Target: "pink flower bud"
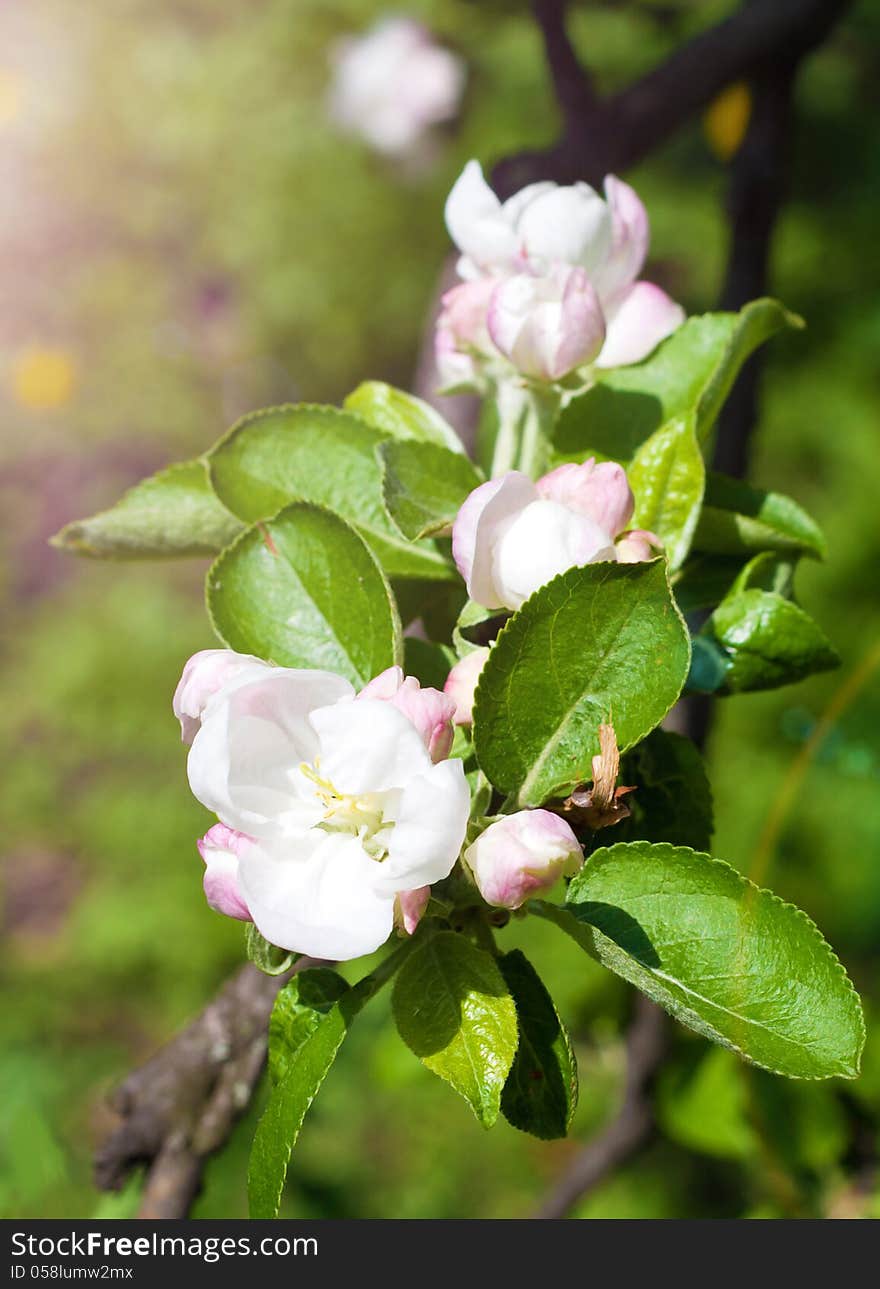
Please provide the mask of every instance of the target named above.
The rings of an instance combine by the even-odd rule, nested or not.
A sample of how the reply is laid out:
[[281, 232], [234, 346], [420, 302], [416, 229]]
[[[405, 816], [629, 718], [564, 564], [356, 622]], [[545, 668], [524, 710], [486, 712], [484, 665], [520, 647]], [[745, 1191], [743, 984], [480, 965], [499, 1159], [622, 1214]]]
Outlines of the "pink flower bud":
[[479, 378], [479, 359], [494, 352], [487, 326], [487, 315], [490, 299], [497, 283], [491, 278], [482, 278], [457, 285], [444, 294], [435, 332], [435, 357], [441, 381], [445, 387], [473, 386]]
[[191, 744], [200, 727], [203, 714], [208, 704], [217, 693], [233, 680], [255, 678], [268, 670], [270, 665], [253, 656], [240, 654], [228, 649], [213, 649], [196, 652], [186, 663], [173, 697], [173, 712], [180, 722], [182, 742]]
[[490, 905], [512, 909], [518, 908], [528, 899], [552, 887], [560, 877], [574, 875], [582, 865], [583, 857], [580, 845], [568, 824], [552, 812], [538, 809], [521, 811], [493, 822], [464, 852], [464, 859], [484, 900]]
[[614, 462], [597, 463], [591, 458], [582, 464], [563, 464], [537, 481], [537, 490], [541, 497], [557, 502], [571, 510], [590, 518], [605, 532], [614, 538], [624, 530], [632, 517], [635, 501], [623, 467]]
[[516, 274], [501, 282], [493, 292], [488, 313], [489, 334], [497, 349], [525, 376], [544, 381], [558, 381], [579, 366], [592, 362], [601, 350], [605, 337], [605, 323], [599, 300], [584, 269], [555, 263], [545, 275], [537, 276], [527, 273]]
[[472, 723], [474, 697], [479, 677], [489, 654], [489, 648], [480, 648], [466, 655], [453, 666], [444, 685], [444, 692], [455, 704], [454, 725], [466, 725]]
[[219, 822], [211, 828], [206, 835], [196, 843], [206, 866], [203, 884], [208, 905], [217, 912], [242, 921], [253, 921], [239, 885], [239, 862], [243, 852], [253, 844], [252, 838]]
[[647, 530], [635, 529], [623, 534], [616, 546], [617, 558], [620, 563], [633, 563], [647, 561], [662, 553], [663, 545], [660, 539], [654, 534]]
[[413, 890], [399, 892], [395, 898], [394, 915], [394, 922], [396, 927], [411, 936], [414, 932], [424, 913], [430, 898], [430, 886], [424, 886]]
[[376, 699], [389, 702], [407, 718], [419, 733], [435, 764], [447, 758], [454, 738], [453, 720], [456, 706], [452, 699], [439, 691], [428, 687], [423, 688], [415, 677], [405, 677], [401, 667], [392, 666], [375, 678], [358, 694], [358, 698]]

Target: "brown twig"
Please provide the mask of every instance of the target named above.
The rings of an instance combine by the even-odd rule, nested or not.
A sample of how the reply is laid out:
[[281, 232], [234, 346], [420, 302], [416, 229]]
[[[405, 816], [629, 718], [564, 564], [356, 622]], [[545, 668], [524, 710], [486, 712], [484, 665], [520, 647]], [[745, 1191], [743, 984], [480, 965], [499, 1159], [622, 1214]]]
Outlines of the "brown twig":
[[751, 78], [758, 68], [797, 61], [823, 41], [852, 0], [762, 0], [745, 5], [729, 18], [695, 37], [652, 71], [622, 91], [572, 116], [563, 109], [564, 128], [560, 140], [548, 149], [519, 153], [500, 162], [493, 172], [493, 184], [504, 197], [531, 182], [548, 179], [568, 184], [581, 178], [598, 185], [606, 174], [626, 171], [654, 150], [733, 82]]
[[185, 1217], [199, 1190], [206, 1158], [224, 1144], [234, 1124], [248, 1104], [262, 1072], [266, 1054], [268, 1020], [277, 992], [294, 973], [317, 963], [303, 957], [289, 973], [278, 977], [268, 977], [249, 964], [241, 968], [193, 1021], [123, 1082], [111, 1100], [121, 1121], [97, 1149], [95, 1165], [96, 1182], [100, 1189], [119, 1189], [133, 1167], [148, 1165], [138, 1216], [153, 1220]]
[[566, 27], [566, 16], [570, 0], [532, 0], [532, 9], [543, 38], [547, 62], [553, 82], [555, 96], [567, 131], [578, 129], [580, 121], [596, 107], [598, 101], [590, 74], [580, 61], [569, 39]]
[[623, 1099], [619, 1112], [606, 1128], [586, 1144], [541, 1204], [534, 1216], [547, 1219], [564, 1218], [578, 1200], [639, 1151], [649, 1140], [654, 1127], [649, 1088], [666, 1050], [667, 1029], [665, 1013], [641, 994], [635, 994], [633, 1018], [626, 1035], [626, 1074]]

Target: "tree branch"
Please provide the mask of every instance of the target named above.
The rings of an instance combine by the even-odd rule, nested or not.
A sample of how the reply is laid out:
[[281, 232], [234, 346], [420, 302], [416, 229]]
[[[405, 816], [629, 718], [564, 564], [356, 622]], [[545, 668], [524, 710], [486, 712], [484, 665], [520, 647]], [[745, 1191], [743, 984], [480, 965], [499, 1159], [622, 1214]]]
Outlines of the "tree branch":
[[95, 1179], [99, 1189], [119, 1189], [132, 1169], [144, 1163], [148, 1166], [138, 1217], [154, 1220], [185, 1217], [199, 1190], [206, 1158], [225, 1143], [236, 1121], [250, 1101], [266, 1060], [268, 1019], [278, 991], [296, 972], [318, 964], [314, 960], [302, 957], [290, 973], [275, 978], [265, 975], [249, 964], [237, 971], [202, 1012], [120, 1086], [110, 1102], [121, 1120], [96, 1152]]
[[591, 1190], [647, 1144], [654, 1128], [650, 1097], [651, 1083], [666, 1051], [667, 1025], [665, 1014], [642, 994], [636, 994], [632, 1021], [626, 1035], [626, 1052], [627, 1068], [623, 1101], [617, 1117], [581, 1150], [534, 1214], [538, 1218], [553, 1219], [565, 1217], [580, 1198]]
[[566, 21], [569, 0], [532, 0], [532, 10], [543, 37], [547, 61], [566, 131], [575, 130], [585, 114], [593, 110], [598, 102], [590, 75], [580, 62], [567, 34]]
[[796, 62], [822, 41], [849, 6], [852, 0], [762, 0], [756, 4], [746, 4], [736, 13], [674, 52], [664, 63], [621, 92], [580, 113], [576, 119], [566, 117], [566, 127], [560, 140], [547, 150], [521, 153], [501, 161], [493, 172], [493, 183], [503, 197], [532, 182], [548, 179], [567, 184], [581, 178], [598, 185], [607, 173], [623, 173], [658, 147], [683, 124], [710, 103], [724, 87], [740, 79], [750, 79], [759, 67]]

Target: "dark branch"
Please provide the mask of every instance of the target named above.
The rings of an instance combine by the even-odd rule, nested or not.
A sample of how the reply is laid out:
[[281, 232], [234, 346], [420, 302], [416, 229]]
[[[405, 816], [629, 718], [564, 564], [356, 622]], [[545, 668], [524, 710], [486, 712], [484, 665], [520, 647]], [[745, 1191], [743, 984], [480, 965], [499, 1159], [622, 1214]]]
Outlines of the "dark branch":
[[590, 75], [580, 62], [567, 34], [566, 21], [569, 0], [532, 0], [533, 13], [543, 36], [547, 61], [553, 82], [555, 94], [563, 119], [566, 131], [576, 129], [579, 121], [596, 106], [597, 100]]
[[304, 957], [286, 976], [269, 977], [247, 964], [232, 977], [198, 1017], [123, 1082], [111, 1101], [121, 1120], [96, 1152], [95, 1175], [99, 1189], [119, 1189], [132, 1169], [146, 1163], [147, 1171], [138, 1217], [155, 1220], [185, 1217], [199, 1189], [206, 1158], [224, 1144], [235, 1122], [251, 1100], [266, 1057], [268, 1020], [277, 992], [296, 971], [317, 964]]
[[733, 82], [752, 78], [757, 69], [778, 62], [791, 65], [820, 43], [850, 5], [852, 0], [763, 0], [756, 4], [747, 4], [731, 17], [693, 39], [633, 85], [568, 121], [561, 140], [548, 150], [518, 154], [499, 163], [492, 180], [503, 197], [531, 182], [549, 179], [564, 183], [583, 179], [598, 185], [607, 173], [623, 173], [654, 150]]
[[566, 1217], [578, 1200], [639, 1151], [650, 1139], [653, 1127], [650, 1093], [652, 1081], [666, 1050], [667, 1023], [665, 1013], [641, 994], [636, 994], [633, 1018], [626, 1036], [627, 1071], [622, 1106], [613, 1121], [583, 1148], [543, 1202], [534, 1216], [549, 1219]]

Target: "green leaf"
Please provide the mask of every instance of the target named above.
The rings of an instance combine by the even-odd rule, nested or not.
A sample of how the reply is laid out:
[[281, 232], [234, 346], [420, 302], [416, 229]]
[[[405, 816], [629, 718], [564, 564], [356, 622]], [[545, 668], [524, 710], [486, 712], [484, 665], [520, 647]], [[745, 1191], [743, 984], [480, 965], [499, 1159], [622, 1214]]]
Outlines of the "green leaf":
[[578, 1092], [578, 1072], [570, 1038], [548, 992], [533, 967], [518, 949], [500, 957], [499, 966], [515, 1003], [519, 1030], [519, 1045], [502, 1095], [501, 1110], [514, 1127], [542, 1139], [553, 1139], [566, 1136], [577, 1104]]
[[643, 362], [603, 373], [593, 387], [567, 404], [554, 429], [556, 459], [581, 460], [591, 453], [627, 463], [641, 444], [669, 420], [694, 413], [697, 438], [704, 441], [743, 363], [756, 348], [782, 328], [802, 328], [802, 321], [775, 301], [761, 298], [745, 306], [739, 313], [715, 313], [690, 318]]
[[654, 433], [636, 451], [628, 472], [636, 503], [633, 526], [651, 531], [662, 539], [671, 571], [678, 569], [686, 558], [696, 529], [702, 503], [705, 475], [703, 458], [695, 435], [693, 418], [676, 418]]
[[348, 983], [336, 972], [328, 968], [317, 967], [299, 972], [281, 989], [276, 998], [269, 1023], [268, 1062], [270, 1080], [273, 1086], [282, 1081], [303, 1044], [316, 1030], [327, 1014], [349, 989]]
[[242, 531], [242, 524], [216, 497], [211, 487], [204, 461], [198, 459], [172, 465], [134, 486], [113, 507], [90, 518], [70, 523], [51, 539], [51, 544], [61, 549], [89, 557], [128, 560], [217, 554]]
[[262, 936], [253, 923], [247, 923], [245, 930], [245, 944], [248, 960], [266, 975], [273, 976], [281, 975], [292, 967], [299, 955], [273, 945]]
[[487, 659], [477, 688], [474, 725], [475, 748], [482, 768], [495, 787], [516, 797], [521, 806], [539, 805], [549, 797], [564, 794], [591, 775], [591, 760], [599, 751], [598, 726], [611, 718], [621, 751], [631, 747], [659, 723], [677, 699], [688, 672], [690, 649], [688, 633], [670, 593], [663, 559], [639, 564], [600, 563], [568, 570], [535, 593], [503, 628]]
[[730, 597], [752, 589], [772, 592], [788, 599], [793, 599], [793, 581], [798, 557], [791, 558], [772, 551], [765, 551], [755, 556], [741, 568], [730, 589]]
[[673, 580], [673, 589], [677, 603], [685, 615], [700, 609], [714, 607], [727, 595], [737, 575], [743, 567], [743, 557], [715, 556], [705, 554], [692, 554]]
[[730, 693], [768, 689], [795, 682], [813, 673], [839, 666], [839, 657], [815, 621], [798, 605], [778, 594], [757, 589], [750, 589], [730, 596], [717, 607], [704, 630], [706, 637], [720, 648], [726, 656], [727, 665], [722, 692]]
[[413, 947], [411, 941], [382, 961], [372, 974], [345, 991], [325, 1012], [324, 1007], [328, 997], [328, 981], [322, 980], [318, 985], [312, 1008], [315, 1015], [307, 1021], [304, 1012], [299, 1014], [290, 1050], [282, 1054], [276, 1049], [275, 1071], [279, 1078], [272, 1090], [267, 1107], [257, 1126], [249, 1161], [248, 1186], [250, 1214], [251, 1218], [273, 1218], [277, 1216], [290, 1157], [306, 1114], [330, 1069], [349, 1027], [361, 1009], [394, 973]]
[[453, 645], [460, 659], [492, 643], [510, 615], [507, 610], [489, 609], [468, 599], [460, 611], [452, 633]]
[[570, 884], [564, 910], [544, 905], [534, 911], [555, 921], [607, 967], [642, 990], [684, 1024], [770, 1071], [797, 1078], [857, 1077], [865, 1028], [859, 1000], [841, 964], [810, 919], [802, 912], [748, 881], [727, 864], [686, 848], [635, 842], [595, 851]]
[[470, 1105], [480, 1123], [488, 1128], [497, 1120], [504, 1086], [517, 1048], [516, 1010], [501, 971], [493, 957], [454, 932], [442, 932], [431, 937], [412, 953], [395, 981], [392, 1003], [395, 1019], [402, 1039], [427, 1067], [451, 1085]]
[[413, 395], [388, 384], [377, 381], [366, 381], [359, 385], [344, 401], [344, 408], [372, 427], [398, 440], [409, 440], [436, 445], [460, 454], [464, 454], [464, 446], [452, 426], [429, 404]]
[[761, 490], [741, 481], [711, 472], [707, 477], [704, 504], [694, 539], [695, 549], [723, 555], [738, 555], [767, 550], [799, 553], [820, 559], [826, 556], [826, 543], [822, 531], [811, 517], [793, 500], [783, 494]]
[[628, 795], [625, 800], [632, 812], [631, 817], [614, 826], [614, 841], [646, 840], [652, 842], [668, 842], [705, 851], [710, 845], [713, 829], [713, 804], [711, 790], [703, 758], [691, 740], [675, 733], [657, 729], [623, 758], [619, 779], [621, 784], [636, 786], [636, 792]]
[[742, 1065], [730, 1051], [716, 1047], [688, 1053], [690, 1059], [675, 1066], [668, 1066], [661, 1072], [655, 1104], [662, 1131], [673, 1140], [691, 1150], [714, 1157], [743, 1159], [755, 1154], [760, 1148], [760, 1139], [750, 1119], [749, 1093]]
[[434, 543], [414, 545], [404, 538], [387, 515], [383, 501], [381, 467], [376, 450], [387, 436], [355, 417], [331, 407], [300, 405], [266, 409], [241, 419], [209, 453], [211, 480], [219, 498], [235, 515], [249, 523], [268, 518], [291, 501], [303, 500], [332, 509], [359, 530], [389, 576], [435, 579], [457, 578], [452, 562]]
[[399, 624], [391, 591], [375, 558], [355, 530], [333, 513], [306, 503], [295, 503], [282, 510], [274, 519], [249, 528], [210, 568], [207, 583], [208, 607], [216, 632], [229, 647], [288, 666], [331, 670], [360, 686], [403, 658]]
[[403, 642], [404, 646], [404, 671], [407, 676], [415, 676], [422, 685], [442, 691], [450, 670], [456, 661], [455, 653], [450, 647], [413, 637], [406, 637]]
[[389, 440], [380, 445], [379, 452], [384, 470], [383, 484], [385, 504], [392, 520], [403, 535], [411, 541], [450, 528], [464, 499], [484, 480], [466, 456], [431, 444]]

